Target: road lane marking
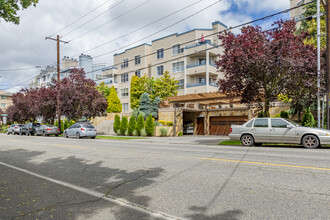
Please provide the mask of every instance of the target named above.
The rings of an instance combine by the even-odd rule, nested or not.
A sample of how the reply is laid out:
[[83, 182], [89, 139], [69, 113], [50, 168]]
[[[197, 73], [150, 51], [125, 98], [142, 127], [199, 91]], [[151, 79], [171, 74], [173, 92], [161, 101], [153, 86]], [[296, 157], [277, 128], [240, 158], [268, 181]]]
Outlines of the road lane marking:
[[87, 148], [89, 147], [81, 146], [69, 145], [57, 144], [53, 144], [53, 146], [62, 147], [77, 148]]
[[299, 168], [308, 169], [323, 170], [330, 171], [330, 168], [316, 167], [303, 166], [297, 165], [279, 164], [270, 163], [258, 162], [249, 161], [235, 160], [223, 159], [213, 158], [209, 158], [199, 157], [199, 159], [206, 160], [220, 161], [227, 162], [243, 163], [248, 164], [255, 164], [262, 165], [273, 166], [288, 167]]
[[152, 216], [157, 218], [168, 219], [183, 219], [178, 217], [177, 217], [161, 212], [151, 210], [144, 206], [134, 203], [128, 201], [120, 198], [121, 199], [111, 196], [106, 197], [105, 194], [89, 189], [69, 183], [51, 178], [32, 172], [18, 167], [14, 166], [1, 162], [0, 161], [0, 165], [2, 165], [25, 173], [54, 183], [57, 184], [67, 187], [94, 197], [98, 198], [117, 204], [117, 205], [129, 208], [139, 212], [145, 213]]

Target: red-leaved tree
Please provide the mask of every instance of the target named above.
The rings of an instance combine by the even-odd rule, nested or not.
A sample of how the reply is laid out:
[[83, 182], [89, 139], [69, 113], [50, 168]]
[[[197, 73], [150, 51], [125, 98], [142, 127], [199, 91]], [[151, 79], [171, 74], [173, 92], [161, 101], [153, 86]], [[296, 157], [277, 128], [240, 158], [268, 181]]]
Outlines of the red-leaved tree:
[[[315, 47], [304, 43], [307, 33], [295, 34], [295, 21], [290, 20], [286, 21], [279, 21], [274, 23], [275, 29], [264, 31], [258, 26], [247, 26], [241, 29], [241, 34], [236, 35], [231, 32], [227, 31], [219, 35], [224, 51], [217, 63], [218, 69], [224, 73], [224, 78], [218, 81], [219, 90], [229, 96], [227, 97], [241, 96], [243, 103], [263, 103], [263, 111], [265, 116], [269, 116], [270, 103], [276, 99], [279, 94], [286, 94], [291, 98], [295, 100], [303, 94], [310, 100], [316, 96], [316, 56], [316, 51]], [[324, 71], [322, 71], [322, 82], [324, 82]]]

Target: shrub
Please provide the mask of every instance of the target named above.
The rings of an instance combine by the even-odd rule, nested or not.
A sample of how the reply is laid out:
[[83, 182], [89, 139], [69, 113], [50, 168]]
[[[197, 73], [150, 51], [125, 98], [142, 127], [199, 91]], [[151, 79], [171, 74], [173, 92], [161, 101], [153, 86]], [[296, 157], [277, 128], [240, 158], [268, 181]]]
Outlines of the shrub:
[[134, 136], [139, 136], [138, 132], [135, 130], [134, 130], [132, 134]]
[[68, 120], [65, 120], [64, 125], [64, 130], [68, 128], [69, 127], [69, 123]]
[[141, 131], [140, 135], [143, 136], [147, 136], [147, 134], [145, 129], [144, 127]]
[[124, 133], [123, 135], [128, 136], [129, 136], [128, 128]]
[[116, 134], [118, 134], [118, 131], [120, 127], [120, 117], [117, 113], [115, 116], [113, 129]]
[[179, 136], [183, 136], [183, 132], [179, 132], [178, 135]]
[[167, 133], [168, 129], [163, 127], [161, 127], [160, 130], [160, 134], [162, 137], [166, 137], [167, 135]]
[[148, 136], [153, 136], [154, 130], [154, 120], [151, 114], [150, 113], [146, 120], [146, 122], [145, 129]]
[[258, 118], [262, 118], [265, 117], [264, 114], [264, 112], [262, 111], [258, 113]]
[[141, 113], [138, 117], [137, 121], [136, 130], [139, 136], [140, 134], [141, 136], [141, 130], [145, 127], [144, 123], [144, 119], [142, 114]]
[[167, 124], [166, 123], [166, 121], [164, 120], [159, 120], [157, 121], [163, 125]]
[[310, 111], [310, 108], [307, 108], [303, 116], [302, 122], [302, 126], [310, 127], [314, 127], [315, 123], [314, 117]]
[[133, 117], [130, 117], [128, 127], [128, 134], [130, 137], [133, 133], [133, 132], [136, 128], [136, 121], [135, 117], [131, 116]]
[[125, 133], [128, 127], [128, 120], [126, 116], [123, 116], [121, 122], [120, 121], [120, 126], [119, 131], [120, 129], [121, 134], [125, 135]]
[[289, 116], [289, 115], [287, 111], [281, 111], [280, 116], [282, 118], [287, 118], [288, 120]]
[[169, 126], [173, 126], [173, 122], [169, 121], [166, 121], [166, 125]]

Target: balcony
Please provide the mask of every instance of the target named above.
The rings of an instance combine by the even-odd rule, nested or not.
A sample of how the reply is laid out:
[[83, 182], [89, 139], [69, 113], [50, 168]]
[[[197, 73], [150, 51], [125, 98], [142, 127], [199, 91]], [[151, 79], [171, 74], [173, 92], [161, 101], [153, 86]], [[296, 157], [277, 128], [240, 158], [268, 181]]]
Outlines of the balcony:
[[[205, 60], [197, 63], [191, 63], [186, 66], [187, 71], [187, 75], [195, 75], [203, 73], [207, 72], [206, 71], [206, 62]], [[212, 62], [210, 62], [209, 65], [209, 72], [214, 73], [218, 72], [217, 71], [217, 68], [215, 64]]]
[[204, 41], [206, 42], [201, 42], [190, 44], [185, 47], [186, 53], [187, 55], [191, 55], [194, 56], [197, 54], [202, 55], [206, 53], [206, 50], [207, 48], [210, 53], [210, 55], [216, 56], [220, 53], [219, 48], [219, 47], [213, 44], [208, 40]]
[[[200, 83], [187, 83], [187, 88], [193, 87], [204, 86], [206, 85], [206, 82], [202, 82]], [[209, 82], [209, 85], [214, 87], [218, 87], [216, 83], [217, 82]]]

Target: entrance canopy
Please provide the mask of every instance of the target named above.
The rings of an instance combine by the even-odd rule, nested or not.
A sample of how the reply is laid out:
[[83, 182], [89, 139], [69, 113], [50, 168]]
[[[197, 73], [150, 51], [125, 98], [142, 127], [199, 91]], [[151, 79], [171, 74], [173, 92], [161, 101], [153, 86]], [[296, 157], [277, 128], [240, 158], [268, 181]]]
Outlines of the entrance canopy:
[[229, 98], [224, 94], [219, 92], [210, 92], [208, 93], [201, 93], [185, 95], [169, 97], [168, 100], [173, 103], [197, 103], [201, 105], [209, 106], [212, 105], [231, 104], [236, 103], [240, 103], [241, 99], [239, 98], [241, 97]]

